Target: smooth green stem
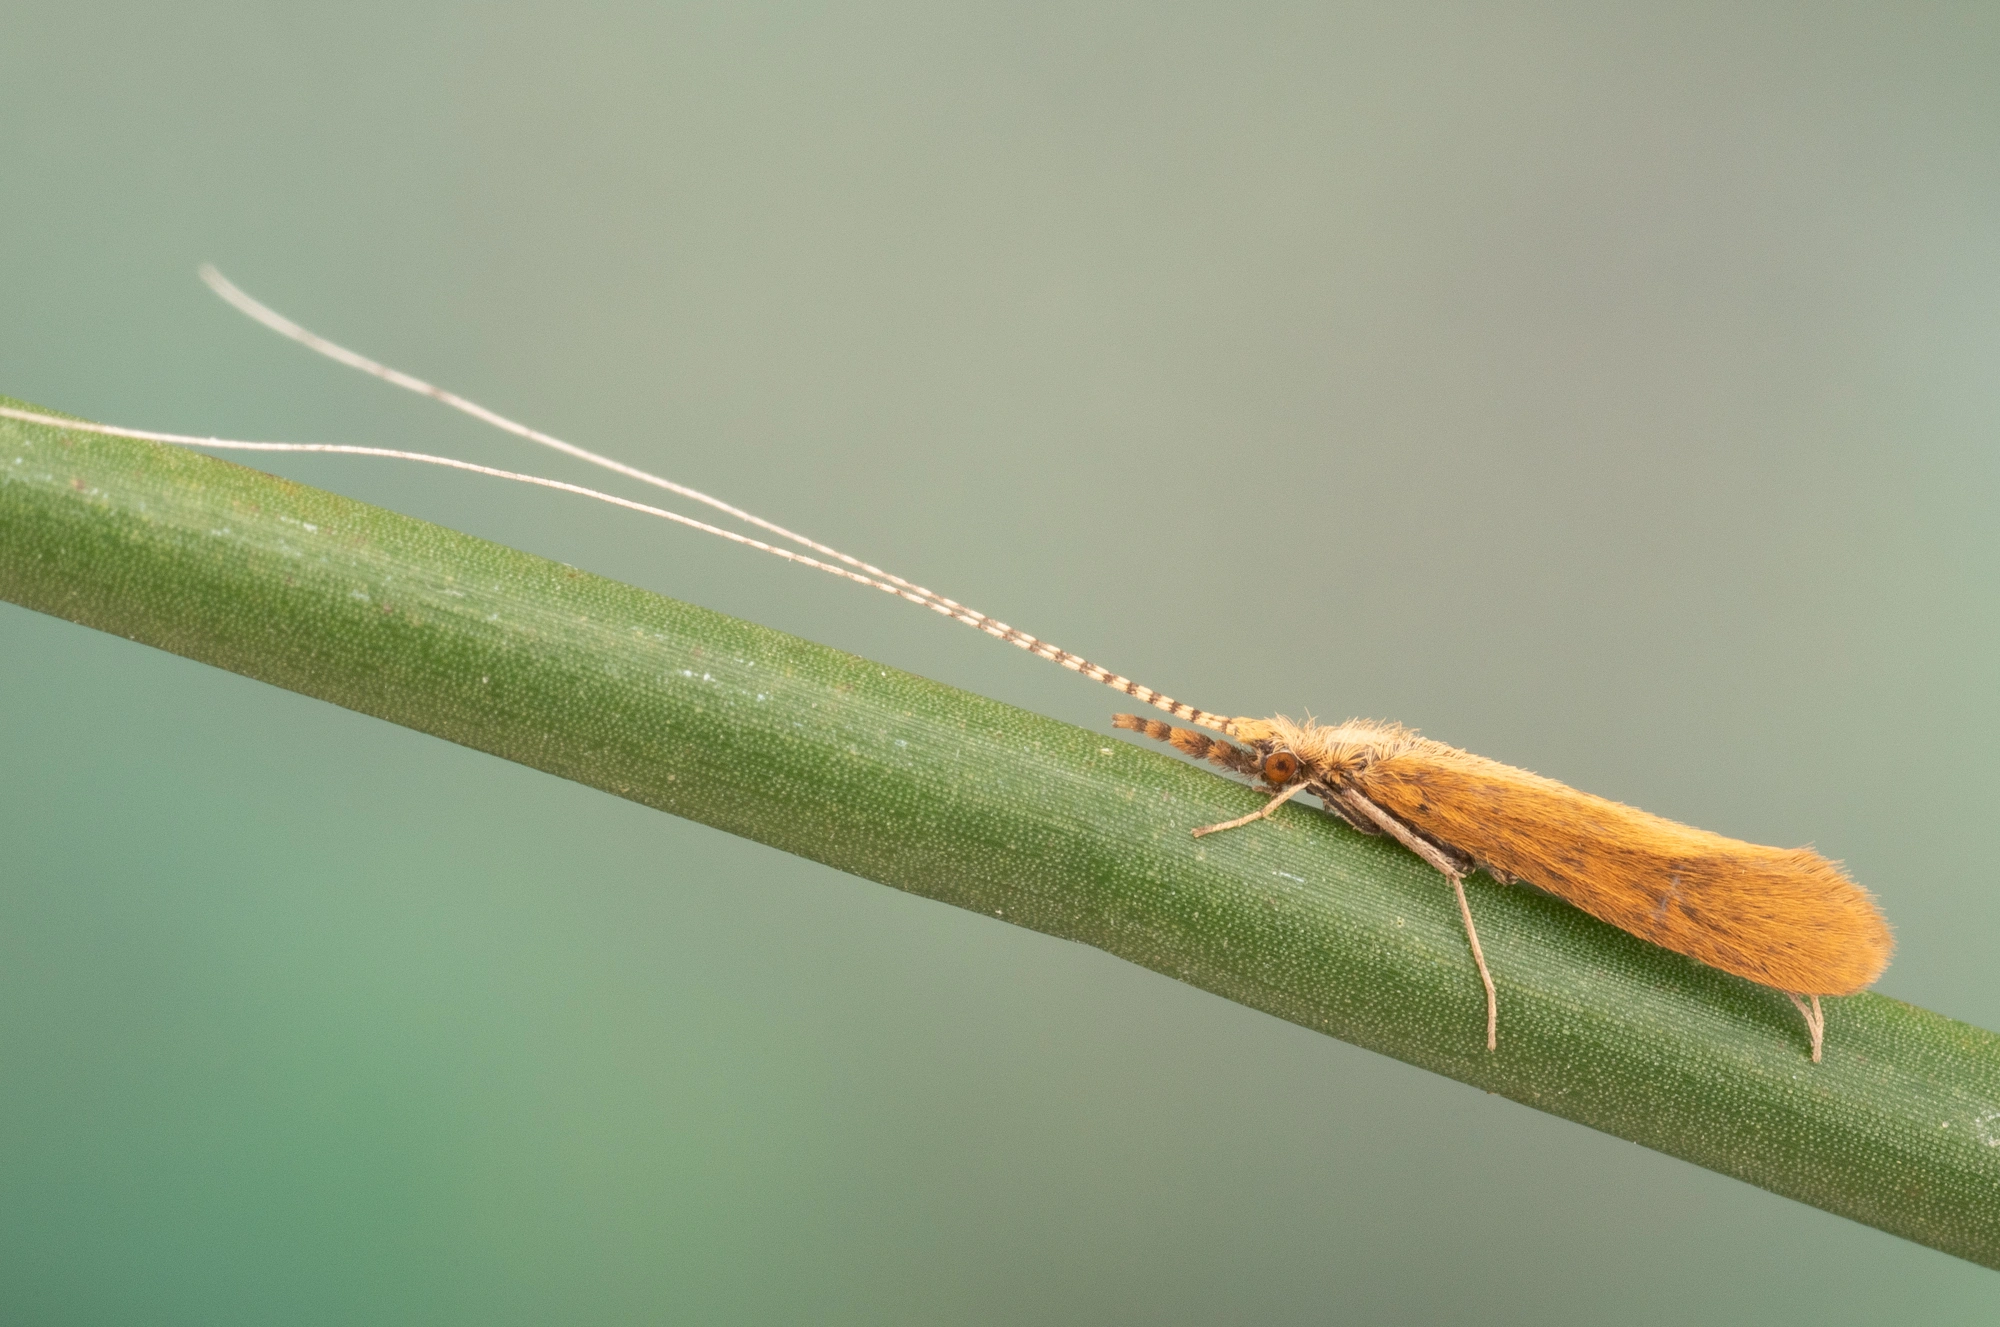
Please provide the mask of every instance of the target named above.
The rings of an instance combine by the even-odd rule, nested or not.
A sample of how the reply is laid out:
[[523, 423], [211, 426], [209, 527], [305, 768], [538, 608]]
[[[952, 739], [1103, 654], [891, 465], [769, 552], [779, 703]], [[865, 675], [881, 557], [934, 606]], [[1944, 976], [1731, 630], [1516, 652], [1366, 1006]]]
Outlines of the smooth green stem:
[[473, 537], [185, 450], [0, 421], [0, 597], [473, 747], [903, 889], [1101, 949], [1255, 1008], [1989, 1266], [2000, 1266], [2000, 1036], [1875, 994], [1828, 1002], [1826, 1063], [1809, 1063], [1805, 1027], [1785, 997], [1649, 945], [1535, 892], [1472, 878], [1471, 901], [1499, 989], [1499, 1051], [1485, 1051], [1483, 997], [1448, 886], [1412, 855], [1297, 804], [1242, 830], [1195, 840], [1189, 830], [1254, 809], [1261, 794], [1171, 757]]

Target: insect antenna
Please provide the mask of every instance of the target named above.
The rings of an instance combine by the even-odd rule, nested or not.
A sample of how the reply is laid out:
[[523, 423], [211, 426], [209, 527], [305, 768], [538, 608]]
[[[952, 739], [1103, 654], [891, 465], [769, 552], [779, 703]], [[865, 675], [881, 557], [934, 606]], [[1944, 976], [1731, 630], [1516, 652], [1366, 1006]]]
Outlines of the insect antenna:
[[1229, 720], [1173, 699], [958, 602], [712, 496], [536, 430], [473, 401], [355, 352], [315, 333], [256, 300], [209, 264], [200, 266], [200, 277], [219, 297], [264, 326], [338, 363], [437, 401], [503, 431], [709, 507], [819, 555], [811, 556], [674, 512], [565, 482], [423, 453], [348, 445], [231, 441], [96, 425], [0, 406], [0, 416], [67, 429], [167, 443], [230, 450], [327, 453], [415, 461], [573, 493], [651, 515], [880, 590], [945, 615], [1184, 720], [1218, 731], [1228, 731]]

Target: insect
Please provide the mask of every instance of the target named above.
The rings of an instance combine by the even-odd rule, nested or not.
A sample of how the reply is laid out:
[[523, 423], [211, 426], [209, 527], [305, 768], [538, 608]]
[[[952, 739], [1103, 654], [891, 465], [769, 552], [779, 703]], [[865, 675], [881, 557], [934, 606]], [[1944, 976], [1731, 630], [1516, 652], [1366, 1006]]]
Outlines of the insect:
[[1237, 828], [1264, 817], [1302, 791], [1318, 798], [1328, 810], [1364, 834], [1389, 835], [1450, 881], [1487, 997], [1487, 1048], [1497, 1047], [1497, 999], [1464, 892], [1463, 877], [1478, 868], [1502, 883], [1527, 882], [1645, 940], [1785, 993], [1806, 1021], [1814, 1063], [1822, 1059], [1824, 1019], [1819, 997], [1857, 993], [1878, 978], [1890, 959], [1892, 934], [1871, 897], [1835, 864], [1812, 850], [1765, 847], [1692, 828], [1427, 738], [1393, 723], [1354, 721], [1327, 726], [1284, 719], [1223, 718], [1186, 707], [1179, 716], [1235, 739], [1240, 746], [1142, 716], [1116, 715], [1114, 723], [1266, 784], [1273, 794], [1264, 807], [1238, 819], [1194, 830], [1196, 836]]
[[1879, 978], [1891, 957], [1892, 934], [1870, 895], [1830, 861], [1809, 848], [1768, 848], [1692, 828], [1421, 736], [1394, 723], [1354, 720], [1335, 725], [1219, 715], [1187, 705], [936, 593], [705, 494], [563, 441], [328, 341], [267, 308], [206, 265], [200, 274], [216, 293], [255, 320], [329, 358], [450, 406], [503, 430], [702, 504], [808, 551], [803, 553], [678, 513], [564, 482], [422, 453], [346, 445], [224, 441], [93, 425], [0, 406], [0, 415], [77, 430], [228, 450], [323, 452], [414, 460], [572, 492], [659, 517], [887, 592], [981, 630], [1196, 726], [1188, 728], [1125, 713], [1113, 717], [1114, 727], [1144, 735], [1262, 785], [1270, 795], [1264, 807], [1236, 819], [1192, 829], [1194, 837], [1246, 828], [1302, 793], [1318, 798], [1327, 811], [1363, 834], [1389, 836], [1439, 872], [1451, 886], [1485, 996], [1487, 1048], [1497, 1049], [1498, 998], [1463, 883], [1476, 870], [1504, 884], [1525, 882], [1635, 936], [1786, 994], [1806, 1023], [1814, 1063], [1822, 1059], [1825, 1026], [1820, 997], [1853, 994]]

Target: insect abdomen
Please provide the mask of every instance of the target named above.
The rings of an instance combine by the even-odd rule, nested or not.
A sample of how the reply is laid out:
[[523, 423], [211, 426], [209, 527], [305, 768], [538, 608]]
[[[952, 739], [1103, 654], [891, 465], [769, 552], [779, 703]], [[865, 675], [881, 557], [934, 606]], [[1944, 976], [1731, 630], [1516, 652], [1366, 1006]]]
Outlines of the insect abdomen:
[[1556, 895], [1594, 916], [1658, 945], [1751, 980], [1803, 995], [1845, 995], [1868, 986], [1886, 969], [1893, 943], [1887, 924], [1868, 895], [1834, 863], [1807, 848], [1782, 849], [1747, 843], [1671, 821], [1442, 744], [1425, 741], [1423, 748], [1376, 761], [1355, 782], [1363, 795], [1427, 836]]

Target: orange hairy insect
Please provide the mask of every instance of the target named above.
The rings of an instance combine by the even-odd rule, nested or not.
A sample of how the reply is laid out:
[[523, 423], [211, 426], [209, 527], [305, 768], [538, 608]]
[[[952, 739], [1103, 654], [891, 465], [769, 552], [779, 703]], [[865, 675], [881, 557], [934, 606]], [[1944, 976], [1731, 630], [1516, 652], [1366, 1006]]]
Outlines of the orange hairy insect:
[[1497, 997], [1464, 890], [1464, 877], [1478, 869], [1503, 883], [1530, 883], [1637, 937], [1787, 994], [1807, 1024], [1813, 1062], [1821, 1060], [1825, 1022], [1819, 999], [1858, 992], [1881, 976], [1892, 952], [1891, 932], [1870, 896], [1833, 863], [1811, 850], [1760, 846], [1691, 828], [1426, 738], [1395, 724], [1355, 720], [1331, 726], [1282, 718], [1229, 718], [1186, 705], [956, 602], [698, 491], [567, 443], [319, 337], [248, 296], [209, 266], [201, 275], [220, 296], [262, 324], [332, 359], [452, 407], [508, 432], [699, 503], [809, 551], [805, 554], [677, 513], [567, 483], [420, 453], [341, 445], [234, 442], [99, 426], [0, 406], [0, 415], [70, 429], [229, 450], [332, 452], [419, 461], [567, 491], [649, 514], [887, 592], [976, 628], [1237, 743], [1134, 715], [1115, 715], [1114, 726], [1169, 743], [1183, 753], [1260, 782], [1274, 794], [1262, 808], [1237, 819], [1192, 830], [1197, 837], [1260, 821], [1302, 791], [1362, 834], [1390, 836], [1441, 873], [1452, 887], [1486, 999], [1487, 1047], [1497, 1048]]
[[1464, 894], [1463, 876], [1478, 868], [1504, 883], [1523, 880], [1647, 941], [1788, 994], [1806, 1021], [1815, 1062], [1821, 1059], [1824, 1025], [1819, 997], [1857, 993], [1879, 977], [1891, 958], [1892, 934], [1870, 896], [1833, 863], [1811, 850], [1766, 847], [1695, 829], [1426, 738], [1395, 724], [1355, 720], [1335, 726], [1240, 717], [1212, 726], [1248, 745], [1249, 751], [1155, 720], [1120, 714], [1113, 723], [1265, 782], [1278, 790], [1267, 806], [1243, 818], [1195, 830], [1197, 836], [1259, 820], [1298, 792], [1308, 792], [1358, 831], [1395, 837], [1451, 881], [1488, 997], [1488, 1046], [1497, 1045], [1497, 1003]]

